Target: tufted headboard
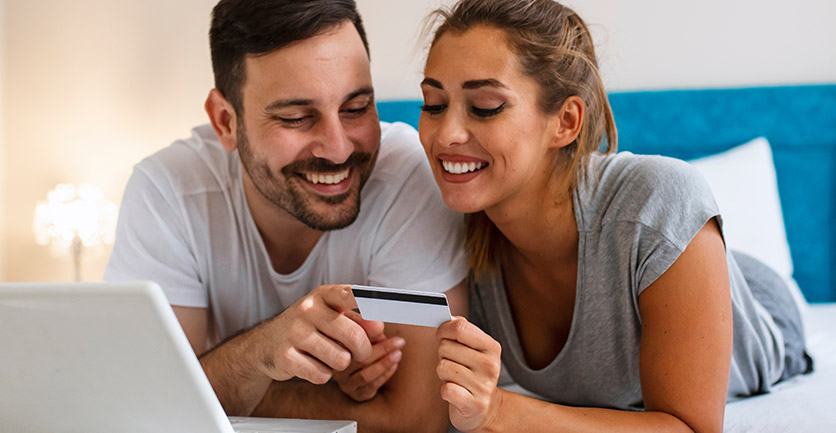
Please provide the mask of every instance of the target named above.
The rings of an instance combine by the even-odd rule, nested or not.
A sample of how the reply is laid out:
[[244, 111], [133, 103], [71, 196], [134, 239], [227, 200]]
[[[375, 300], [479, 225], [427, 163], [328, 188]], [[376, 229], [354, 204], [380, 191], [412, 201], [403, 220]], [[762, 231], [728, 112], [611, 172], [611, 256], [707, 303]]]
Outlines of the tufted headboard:
[[[815, 85], [723, 89], [624, 92], [609, 94], [619, 134], [619, 149], [646, 154], [658, 154], [684, 159], [691, 159], [720, 152], [759, 136], [765, 136], [772, 147], [783, 214], [794, 267], [794, 277], [810, 302], [836, 302], [836, 85]], [[381, 121], [405, 121], [417, 128], [421, 100], [378, 102]]]

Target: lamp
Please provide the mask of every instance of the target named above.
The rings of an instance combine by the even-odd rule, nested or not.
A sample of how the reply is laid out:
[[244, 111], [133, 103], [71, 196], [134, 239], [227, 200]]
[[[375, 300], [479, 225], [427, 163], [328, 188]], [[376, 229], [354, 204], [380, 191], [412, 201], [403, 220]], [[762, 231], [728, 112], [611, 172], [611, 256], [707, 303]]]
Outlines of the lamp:
[[74, 281], [81, 281], [81, 256], [84, 249], [113, 243], [117, 211], [116, 204], [105, 200], [102, 191], [98, 186], [90, 184], [81, 184], [77, 186], [70, 184], [59, 184], [47, 194], [47, 200], [39, 203], [35, 210], [33, 225], [37, 244], [50, 246], [51, 253], [59, 257], [66, 257], [67, 252], [71, 253], [74, 269]]

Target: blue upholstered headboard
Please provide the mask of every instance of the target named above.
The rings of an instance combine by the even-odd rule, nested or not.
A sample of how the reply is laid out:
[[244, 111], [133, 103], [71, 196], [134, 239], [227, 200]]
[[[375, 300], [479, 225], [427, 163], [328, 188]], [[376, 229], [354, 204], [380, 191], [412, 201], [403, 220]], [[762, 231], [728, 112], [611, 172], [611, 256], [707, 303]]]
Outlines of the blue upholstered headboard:
[[[794, 276], [808, 300], [813, 302], [836, 301], [836, 180], [836, 85], [820, 85], [725, 89], [633, 92], [611, 93], [610, 97], [619, 133], [619, 149], [646, 154], [660, 154], [683, 159], [690, 159], [723, 151], [759, 136], [765, 136], [772, 146], [787, 234], [794, 266]], [[378, 102], [381, 121], [404, 121], [417, 128], [421, 100]]]

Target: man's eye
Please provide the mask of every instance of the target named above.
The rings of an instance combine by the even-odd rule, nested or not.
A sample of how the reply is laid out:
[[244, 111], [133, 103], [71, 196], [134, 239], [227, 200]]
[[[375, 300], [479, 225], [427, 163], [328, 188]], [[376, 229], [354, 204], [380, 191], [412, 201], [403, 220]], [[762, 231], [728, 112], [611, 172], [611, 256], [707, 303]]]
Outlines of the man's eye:
[[432, 115], [433, 114], [439, 114], [447, 108], [447, 106], [443, 104], [435, 105], [431, 105], [425, 104], [419, 107], [422, 111]]
[[472, 112], [478, 117], [487, 118], [494, 116], [500, 113], [504, 110], [505, 104], [504, 103], [495, 108], [487, 109], [481, 108], [474, 106], [471, 107]]
[[304, 116], [296, 118], [289, 118], [277, 116], [273, 116], [273, 119], [282, 123], [290, 125], [298, 125], [302, 123], [306, 120], [310, 118], [312, 116]]
[[345, 109], [344, 112], [350, 114], [348, 115], [358, 116], [358, 117], [364, 114], [368, 111], [370, 104], [367, 104], [359, 108], [355, 108]]

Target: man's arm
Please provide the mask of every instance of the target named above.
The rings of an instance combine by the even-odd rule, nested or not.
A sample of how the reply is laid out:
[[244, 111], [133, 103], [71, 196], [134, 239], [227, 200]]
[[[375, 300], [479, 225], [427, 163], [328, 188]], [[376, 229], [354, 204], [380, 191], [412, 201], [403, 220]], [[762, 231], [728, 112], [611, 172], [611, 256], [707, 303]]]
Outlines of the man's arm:
[[177, 308], [175, 312], [195, 351], [200, 354], [200, 362], [218, 398], [228, 415], [249, 415], [262, 398], [272, 381], [285, 381], [295, 377], [322, 385], [331, 378], [333, 372], [345, 369], [352, 359], [363, 360], [371, 355], [372, 347], [367, 335], [381, 334], [383, 324], [379, 322], [354, 321], [341, 313], [356, 306], [348, 286], [320, 286], [277, 316], [265, 322], [205, 353], [205, 339], [208, 320], [205, 309]]
[[[447, 432], [449, 428], [448, 405], [441, 399], [440, 392], [441, 383], [435, 372], [438, 356], [435, 328], [404, 325], [386, 324], [386, 333], [388, 337], [400, 336], [406, 340], [402, 359], [394, 376], [382, 386], [375, 397], [365, 402], [356, 402], [342, 393], [333, 381], [319, 386], [300, 381], [272, 382], [265, 397], [253, 412], [253, 416], [357, 420], [360, 432]], [[446, 293], [454, 315], [467, 316], [467, 286], [462, 282]]]

